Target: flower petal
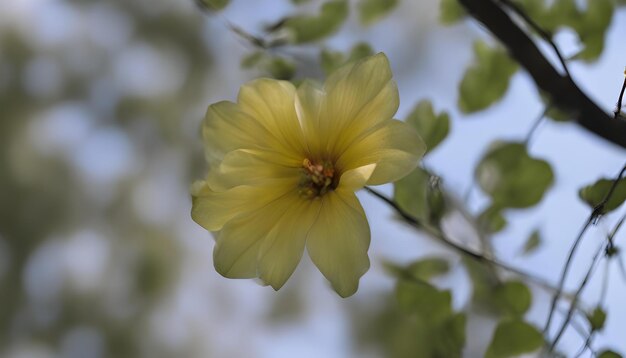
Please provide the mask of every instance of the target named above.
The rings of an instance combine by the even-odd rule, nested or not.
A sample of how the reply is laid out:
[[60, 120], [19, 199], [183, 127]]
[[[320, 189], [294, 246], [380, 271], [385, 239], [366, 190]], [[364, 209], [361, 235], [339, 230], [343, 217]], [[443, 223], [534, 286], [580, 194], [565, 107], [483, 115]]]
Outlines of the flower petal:
[[322, 196], [322, 205], [319, 216], [309, 233], [306, 244], [308, 252], [312, 260], [325, 277], [330, 281], [335, 291], [342, 297], [348, 297], [356, 292], [360, 277], [369, 269], [369, 260], [367, 253], [370, 241], [370, 230], [365, 214], [358, 200], [352, 191], [339, 189]]
[[343, 189], [355, 191], [361, 189], [368, 181], [372, 175], [376, 167], [376, 164], [371, 164], [349, 170], [342, 174], [340, 180], [338, 187]]
[[[345, 136], [346, 132], [358, 135], [354, 130], [359, 128], [348, 129], [356, 122], [360, 124], [356, 127], [368, 128], [383, 120], [391, 118], [397, 109], [398, 100], [397, 89], [391, 80], [392, 74], [387, 58], [384, 54], [381, 53], [346, 65], [336, 71], [326, 80], [324, 88], [326, 95], [320, 118], [320, 132], [322, 136], [328, 137], [330, 151], [337, 143], [338, 136]], [[358, 115], [366, 108], [364, 115]]]
[[215, 268], [222, 276], [230, 278], [249, 278], [258, 276], [258, 263], [259, 249], [267, 236], [280, 221], [284, 214], [295, 204], [299, 197], [293, 190], [288, 193], [255, 210], [250, 211], [243, 215], [239, 215], [227, 222], [217, 236], [213, 254]]
[[215, 191], [223, 191], [237, 186], [246, 185], [269, 185], [277, 182], [281, 182], [289, 178], [295, 179], [300, 177], [301, 169], [301, 161], [294, 160], [289, 158], [276, 155], [264, 151], [260, 151], [244, 149], [239, 149], [227, 153], [219, 164], [209, 172], [207, 181], [211, 189]]
[[[305, 81], [298, 87], [297, 94], [295, 101], [295, 105], [297, 116], [303, 131], [309, 152], [309, 156], [321, 153], [321, 137], [319, 131], [319, 122], [321, 107], [325, 96], [324, 92], [310, 81]], [[308, 158], [320, 160], [320, 158]]]
[[266, 283], [270, 285], [276, 290], [280, 289], [292, 274], [300, 260], [302, 256], [307, 235], [311, 227], [317, 218], [321, 207], [321, 200], [308, 200], [299, 198], [282, 217], [263, 241], [259, 249], [258, 264], [258, 273], [260, 278]]
[[412, 127], [403, 122], [396, 120], [390, 120], [382, 123], [360, 137], [343, 153], [337, 161], [337, 166], [343, 170], [348, 170], [369, 164], [376, 163], [376, 168], [366, 184], [377, 185], [395, 181], [403, 177], [416, 167], [418, 160], [425, 154], [426, 147], [422, 139]]
[[260, 186], [251, 186], [245, 185], [239, 186], [223, 191], [213, 191], [206, 181], [195, 182], [192, 191], [192, 209], [191, 216], [194, 221], [209, 231], [216, 231], [221, 229], [230, 220], [236, 216], [242, 214], [252, 211], [264, 206], [280, 197], [297, 186], [297, 178], [290, 178], [275, 182], [270, 185]]
[[238, 103], [242, 109], [252, 116], [270, 132], [275, 134], [287, 149], [304, 159], [304, 142], [302, 130], [296, 113], [295, 104], [296, 88], [289, 82], [262, 78], [249, 82], [241, 87], [238, 98]]
[[273, 152], [280, 153], [283, 147], [272, 133], [271, 133], [250, 115], [243, 111], [237, 104], [231, 102], [223, 101], [209, 106], [202, 127], [202, 133], [206, 150], [206, 155], [210, 164], [214, 165], [223, 159], [224, 155], [232, 150], [245, 148], [252, 149], [261, 149]]

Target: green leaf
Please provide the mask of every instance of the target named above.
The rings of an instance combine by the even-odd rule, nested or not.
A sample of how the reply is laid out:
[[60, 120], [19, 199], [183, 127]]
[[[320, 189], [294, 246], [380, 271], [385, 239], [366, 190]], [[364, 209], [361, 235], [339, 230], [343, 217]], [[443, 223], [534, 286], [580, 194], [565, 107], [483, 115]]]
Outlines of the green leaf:
[[408, 175], [394, 183], [394, 199], [402, 209], [417, 219], [431, 223], [438, 223], [445, 213], [446, 208], [444, 197], [438, 185], [439, 178], [431, 175], [422, 168], [417, 168]]
[[196, 0], [196, 3], [203, 8], [212, 11], [218, 11], [223, 9], [229, 4], [230, 0]]
[[598, 331], [603, 329], [605, 324], [606, 318], [606, 313], [601, 307], [597, 307], [589, 314], [587, 314], [587, 319], [591, 327], [592, 332], [593, 331]]
[[541, 242], [541, 238], [539, 230], [534, 230], [525, 242], [522, 253], [525, 255], [527, 255], [533, 252], [540, 246]]
[[374, 51], [368, 43], [363, 42], [359, 42], [352, 47], [349, 57], [348, 62], [352, 61], [356, 61], [358, 60], [374, 54]]
[[450, 268], [449, 263], [444, 259], [436, 257], [429, 257], [416, 261], [412, 263], [406, 268], [406, 272], [412, 277], [419, 280], [428, 281], [432, 278], [436, 276], [442, 275], [448, 272]]
[[502, 231], [507, 225], [506, 218], [502, 214], [502, 208], [500, 207], [491, 205], [482, 212], [477, 218], [477, 222], [478, 226], [482, 232], [489, 234], [496, 233]]
[[513, 317], [522, 317], [531, 306], [532, 298], [531, 292], [525, 284], [519, 281], [508, 281], [496, 287], [494, 291], [494, 300], [501, 312]]
[[517, 64], [510, 58], [504, 49], [498, 47], [492, 48], [482, 41], [477, 41], [474, 45], [475, 60], [473, 65], [468, 68], [459, 86], [458, 108], [465, 113], [473, 113], [487, 108], [502, 98], [506, 92], [511, 78], [518, 68]]
[[622, 358], [622, 355], [619, 354], [611, 350], [604, 350], [606, 351], [602, 351], [598, 356], [598, 358]]
[[458, 0], [441, 0], [440, 5], [440, 14], [439, 21], [444, 25], [450, 25], [454, 24], [458, 22], [466, 16], [466, 12], [461, 4], [459, 4]]
[[327, 76], [333, 72], [338, 68], [345, 62], [345, 58], [343, 53], [339, 51], [334, 51], [327, 49], [323, 49], [320, 53], [320, 60], [321, 66], [323, 70]]
[[406, 120], [406, 122], [414, 127], [427, 145], [427, 153], [431, 151], [446, 138], [449, 132], [450, 122], [449, 115], [445, 112], [436, 115], [431, 102], [427, 100], [421, 100], [415, 107]]
[[320, 61], [323, 70], [327, 76], [346, 63], [351, 61], [355, 61], [373, 54], [373, 50], [367, 43], [361, 42], [353, 46], [347, 58], [341, 51], [334, 51], [327, 49], [323, 49], [320, 54]]
[[436, 323], [442, 322], [452, 314], [451, 303], [451, 295], [450, 291], [441, 291], [426, 282], [417, 281], [399, 280], [396, 292], [398, 302], [401, 309], [410, 314], [413, 314], [426, 321]]
[[295, 65], [291, 62], [283, 58], [275, 57], [268, 62], [265, 67], [268, 73], [274, 78], [280, 80], [288, 80], [292, 79], [295, 73]]
[[423, 169], [418, 167], [405, 177], [399, 180], [394, 183], [394, 199], [400, 207], [411, 215], [416, 218], [426, 220], [429, 216], [429, 211], [427, 199], [427, 194], [430, 183], [430, 174]]
[[[594, 184], [583, 187], [579, 192], [579, 197], [592, 208], [595, 208], [605, 199], [614, 183], [614, 179], [608, 179], [604, 178], [597, 181]], [[602, 211], [598, 214], [605, 214], [616, 209], [626, 201], [626, 178], [620, 179], [611, 196], [604, 206]]]
[[283, 27], [291, 31], [294, 37], [294, 43], [304, 43], [316, 41], [335, 33], [341, 27], [348, 15], [348, 3], [344, 0], [335, 0], [326, 2], [322, 6], [319, 15], [299, 15], [287, 18], [284, 22], [278, 23], [282, 26], [275, 26], [274, 31]]
[[542, 334], [533, 326], [521, 320], [508, 320], [500, 322], [496, 328], [491, 342], [485, 355], [486, 358], [503, 358], [517, 356], [522, 354], [534, 352], [542, 346], [544, 342]]
[[358, 3], [359, 16], [361, 23], [365, 25], [369, 25], [383, 17], [387, 14], [397, 5], [398, 1], [396, 0], [360, 0], [359, 5]]
[[540, 202], [544, 194], [552, 184], [554, 179], [552, 169], [546, 161], [530, 157], [523, 143], [501, 142], [493, 146], [482, 159], [476, 168], [475, 177], [482, 190], [492, 198], [493, 205], [514, 208], [524, 208], [532, 206]]
[[260, 63], [264, 56], [265, 56], [263, 51], [256, 51], [252, 53], [245, 56], [241, 61], [241, 67], [245, 69], [248, 69], [253, 67]]

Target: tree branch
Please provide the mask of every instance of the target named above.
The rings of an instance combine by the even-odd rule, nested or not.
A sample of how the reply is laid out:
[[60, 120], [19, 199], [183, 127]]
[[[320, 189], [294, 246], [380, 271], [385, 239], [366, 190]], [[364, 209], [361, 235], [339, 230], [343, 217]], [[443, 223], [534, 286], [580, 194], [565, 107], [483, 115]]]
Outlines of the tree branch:
[[473, 17], [485, 25], [488, 30], [508, 49], [510, 55], [530, 74], [537, 86], [551, 97], [551, 103], [572, 115], [577, 123], [589, 131], [621, 147], [626, 149], [626, 121], [613, 119], [585, 94], [579, 88], [570, 77], [561, 75], [544, 56], [527, 33], [519, 27], [503, 9], [493, 0], [458, 0]]

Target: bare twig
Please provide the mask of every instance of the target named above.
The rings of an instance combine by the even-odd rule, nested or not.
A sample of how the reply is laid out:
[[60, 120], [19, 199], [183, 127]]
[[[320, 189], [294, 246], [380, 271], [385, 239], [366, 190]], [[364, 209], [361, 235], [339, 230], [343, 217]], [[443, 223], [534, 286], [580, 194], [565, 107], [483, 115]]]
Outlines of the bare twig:
[[530, 141], [536, 132], [536, 131], [550, 109], [550, 104], [548, 104], [542, 112], [536, 119], [533, 123], [533, 124], [526, 136], [524, 143], [527, 147], [528, 146]]
[[606, 204], [611, 198], [618, 183], [626, 171], [626, 165], [625, 165], [615, 179], [609, 191], [604, 198], [593, 210], [581, 229], [577, 237], [574, 241], [568, 255], [560, 277], [558, 287], [556, 293], [553, 297], [549, 313], [544, 329], [544, 334], [547, 334], [552, 320], [557, 303], [560, 298], [565, 282], [568, 273], [575, 253], [585, 233], [591, 224], [595, 222], [603, 211]]
[[614, 118], [617, 119], [620, 117], [622, 106], [623, 97], [626, 90], [626, 69], [624, 73], [625, 77], [624, 80], [619, 96], [615, 111], [614, 112]]
[[503, 5], [497, 0], [459, 0], [471, 16], [482, 23], [507, 48], [509, 53], [530, 75], [538, 87], [549, 95], [554, 106], [567, 112], [585, 129], [621, 147], [626, 149], [626, 121], [617, 121], [610, 115], [605, 112], [580, 89], [570, 77], [561, 75], [546, 58], [526, 32], [519, 27], [504, 10]]
[[490, 264], [524, 278], [533, 283], [545, 289], [550, 292], [556, 292], [557, 288], [544, 279], [522, 270], [508, 265], [494, 258], [488, 257], [479, 253], [475, 252], [456, 243], [449, 238], [440, 230], [421, 221], [402, 209], [396, 202], [375, 190], [366, 186], [364, 189], [387, 204], [410, 225], [427, 233], [434, 237], [447, 246], [462, 254], [469, 256], [477, 261]]
[[573, 298], [570, 304], [570, 307], [567, 313], [566, 317], [553, 340], [550, 345], [549, 351], [552, 352], [565, 331], [571, 319], [576, 308], [576, 305], [581, 294], [584, 289], [589, 281], [595, 270], [605, 246], [606, 246], [606, 243], [602, 243], [594, 255], [592, 262], [586, 274], [575, 293]]
[[558, 285], [557, 290], [552, 299], [549, 314], [543, 330], [544, 334], [548, 333], [555, 310], [559, 299], [564, 288], [565, 281], [569, 271], [573, 258], [578, 247], [584, 235], [589, 227], [593, 221], [593, 216], [590, 215], [579, 232], [570, 249], [560, 277]]
[[563, 55], [554, 41], [553, 42], [552, 34], [542, 28], [531, 18], [516, 4], [508, 0], [499, 0], [519, 16], [535, 31], [539, 34], [544, 41], [550, 45], [557, 56], [566, 75], [571, 78], [572, 77], [570, 73], [566, 62]]

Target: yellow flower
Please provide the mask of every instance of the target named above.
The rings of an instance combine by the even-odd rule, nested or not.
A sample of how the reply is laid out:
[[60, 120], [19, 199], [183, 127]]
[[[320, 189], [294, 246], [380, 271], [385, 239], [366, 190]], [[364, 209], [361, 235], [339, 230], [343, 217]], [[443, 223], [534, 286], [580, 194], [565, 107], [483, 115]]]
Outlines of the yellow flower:
[[369, 269], [368, 249], [370, 241], [370, 231], [365, 214], [355, 194], [362, 186], [383, 184], [397, 180], [412, 171], [425, 151], [425, 145], [416, 132], [403, 122], [392, 119], [399, 105], [398, 93], [386, 56], [382, 53], [342, 67], [330, 76], [320, 90], [307, 82], [297, 89], [289, 82], [266, 79], [254, 80], [241, 87], [237, 103], [224, 101], [211, 105], [208, 109], [202, 130], [207, 157], [211, 168], [205, 181], [196, 182], [192, 189], [193, 203], [192, 218], [209, 231], [215, 231], [214, 266], [220, 274], [229, 278], [258, 278], [278, 290], [292, 274], [301, 258], [305, 247], [312, 260], [340, 296], [346, 297], [356, 293], [360, 277]]

